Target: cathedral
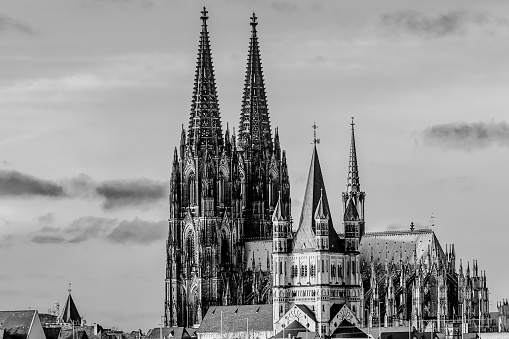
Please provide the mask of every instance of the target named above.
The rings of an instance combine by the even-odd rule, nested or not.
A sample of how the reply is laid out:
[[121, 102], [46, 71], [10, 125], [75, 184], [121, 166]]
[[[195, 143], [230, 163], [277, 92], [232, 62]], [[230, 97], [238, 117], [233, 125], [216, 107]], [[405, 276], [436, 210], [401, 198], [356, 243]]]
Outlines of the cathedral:
[[416, 229], [413, 224], [406, 230], [367, 233], [364, 218], [365, 193], [361, 191], [353, 117], [350, 129], [350, 149], [346, 189], [332, 206], [342, 208], [341, 226], [334, 225], [318, 154], [316, 135], [314, 143], [299, 223], [293, 228], [291, 213], [290, 183], [285, 152], [281, 147], [278, 129], [271, 130], [257, 32], [257, 18], [253, 13], [239, 126], [236, 134], [227, 126], [223, 134], [207, 24], [208, 14], [204, 7], [201, 17], [201, 28], [189, 123], [186, 130], [183, 125], [179, 146], [174, 148], [169, 197], [170, 210], [166, 257], [165, 301], [164, 310], [166, 326], [199, 326], [208, 309], [214, 306], [260, 304], [272, 304], [273, 331], [279, 332], [296, 321], [306, 328], [323, 336], [331, 336], [343, 322], [360, 327], [391, 326], [413, 326], [420, 331], [429, 328], [445, 331], [455, 320], [474, 328], [487, 321], [489, 314], [489, 295], [485, 273], [479, 273], [476, 261], [471, 275], [469, 263], [464, 275], [461, 260], [457, 271], [454, 244], [442, 248], [432, 228]]

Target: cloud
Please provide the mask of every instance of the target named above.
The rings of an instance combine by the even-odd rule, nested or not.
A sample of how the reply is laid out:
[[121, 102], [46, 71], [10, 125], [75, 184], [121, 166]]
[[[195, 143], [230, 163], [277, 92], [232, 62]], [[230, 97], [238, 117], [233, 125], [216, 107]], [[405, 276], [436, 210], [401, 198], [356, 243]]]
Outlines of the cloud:
[[39, 223], [43, 225], [50, 225], [54, 223], [55, 219], [54, 213], [51, 212], [47, 213], [47, 214], [39, 216], [38, 219]]
[[62, 179], [57, 181], [46, 180], [27, 174], [12, 170], [0, 170], [0, 197], [16, 197], [14, 196], [27, 197], [41, 196], [52, 197], [89, 198], [99, 197], [104, 199], [102, 206], [105, 209], [114, 209], [126, 207], [139, 207], [145, 209], [153, 205], [163, 201], [168, 194], [167, 183], [142, 178], [130, 180], [116, 180], [101, 182], [97, 183], [86, 174], [81, 174], [75, 177]]
[[10, 32], [10, 31], [24, 34], [29, 35], [33, 35], [36, 33], [35, 32], [32, 27], [31, 27], [27, 24], [15, 19], [8, 16], [4, 14], [0, 13], [0, 34], [6, 32]]
[[138, 179], [134, 180], [118, 180], [103, 182], [96, 189], [96, 193], [105, 198], [103, 205], [102, 205], [104, 209], [111, 209], [135, 206], [145, 206], [162, 201], [167, 195], [167, 185], [163, 182], [154, 181], [146, 179]]
[[63, 187], [51, 181], [40, 179], [30, 175], [24, 174], [20, 172], [11, 170], [0, 170], [0, 196], [42, 196], [57, 197], [65, 195]]
[[474, 28], [480, 29], [486, 33], [493, 33], [502, 29], [507, 33], [509, 26], [509, 21], [498, 18], [486, 13], [475, 12], [471, 12], [463, 10], [452, 11], [432, 16], [410, 10], [396, 12], [383, 14], [381, 17], [381, 21], [384, 26], [393, 32], [403, 32], [424, 37], [441, 37], [453, 35], [461, 35]]
[[112, 242], [117, 243], [124, 244], [128, 243], [149, 244], [158, 240], [165, 238], [167, 229], [167, 222], [164, 220], [157, 222], [146, 221], [136, 218], [131, 221], [123, 221], [108, 234], [107, 239]]
[[292, 3], [286, 2], [279, 0], [275, 0], [275, 1], [271, 3], [271, 7], [275, 10], [279, 12], [286, 13], [294, 12], [298, 9], [297, 5]]
[[72, 221], [66, 228], [43, 227], [37, 231], [29, 235], [30, 241], [40, 244], [79, 243], [95, 239], [101, 239], [111, 243], [120, 244], [150, 244], [166, 237], [167, 223], [165, 220], [157, 221], [147, 221], [136, 218], [131, 221], [97, 217], [93, 216], [85, 216]]
[[460, 122], [434, 125], [426, 129], [422, 134], [423, 142], [428, 146], [435, 147], [439, 147], [443, 149], [459, 149], [468, 151], [486, 148], [495, 145], [509, 147], [509, 125], [503, 121], [501, 122], [476, 122], [472, 123]]

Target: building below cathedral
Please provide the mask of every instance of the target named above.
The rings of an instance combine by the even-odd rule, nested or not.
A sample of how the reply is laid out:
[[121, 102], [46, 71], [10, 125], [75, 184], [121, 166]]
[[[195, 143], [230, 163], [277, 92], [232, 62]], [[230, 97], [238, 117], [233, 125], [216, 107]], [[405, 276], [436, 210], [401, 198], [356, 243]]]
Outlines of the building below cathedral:
[[[417, 229], [412, 225], [406, 230], [369, 233], [364, 220], [366, 195], [361, 189], [353, 119], [348, 129], [350, 144], [348, 171], [345, 192], [330, 206], [318, 154], [316, 134], [311, 152], [311, 160], [299, 223], [293, 229], [291, 213], [290, 183], [285, 153], [281, 147], [278, 129], [271, 129], [257, 33], [257, 17], [253, 14], [238, 134], [227, 127], [223, 134], [207, 24], [208, 16], [204, 8], [201, 18], [202, 22], [188, 130], [182, 129], [180, 144], [174, 151], [169, 196], [170, 210], [165, 287], [165, 326], [199, 327], [207, 313], [232, 311], [227, 306], [240, 305], [273, 304], [258, 308], [271, 313], [273, 331], [277, 333], [292, 328], [327, 336], [336, 335], [348, 328], [388, 326], [412, 326], [419, 330], [445, 331], [454, 321], [475, 326], [489, 322], [489, 296], [485, 272], [479, 272], [477, 262], [464, 269], [460, 260], [458, 271], [454, 245], [446, 246], [445, 252], [432, 229]], [[342, 208], [342, 220], [335, 224], [331, 216], [331, 208]], [[204, 337], [210, 336], [205, 328], [199, 328]], [[252, 312], [255, 308], [239, 308], [243, 312]]]

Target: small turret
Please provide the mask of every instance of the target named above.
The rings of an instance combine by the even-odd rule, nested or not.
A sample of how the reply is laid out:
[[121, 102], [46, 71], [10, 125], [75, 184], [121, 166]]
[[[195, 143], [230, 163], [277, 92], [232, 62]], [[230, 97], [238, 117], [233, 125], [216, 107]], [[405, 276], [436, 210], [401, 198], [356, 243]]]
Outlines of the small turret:
[[288, 249], [289, 222], [287, 218], [284, 214], [284, 210], [282, 206], [281, 193], [279, 193], [278, 201], [275, 207], [272, 215], [273, 235], [273, 253], [287, 253]]
[[323, 202], [323, 189], [321, 189], [320, 196], [314, 215], [315, 224], [316, 244], [316, 250], [323, 251], [329, 251], [329, 217], [327, 209]]

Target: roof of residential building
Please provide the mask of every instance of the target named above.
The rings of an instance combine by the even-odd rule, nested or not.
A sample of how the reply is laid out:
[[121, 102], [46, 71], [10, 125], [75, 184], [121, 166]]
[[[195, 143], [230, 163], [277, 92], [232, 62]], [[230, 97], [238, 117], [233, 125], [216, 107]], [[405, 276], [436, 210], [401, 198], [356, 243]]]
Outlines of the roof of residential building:
[[197, 332], [198, 333], [221, 333], [221, 323], [223, 332], [231, 332], [246, 331], [248, 326], [250, 330], [257, 331], [272, 331], [273, 327], [272, 317], [273, 315], [273, 305], [267, 304], [269, 305], [249, 305], [227, 306], [218, 306], [209, 308]]

